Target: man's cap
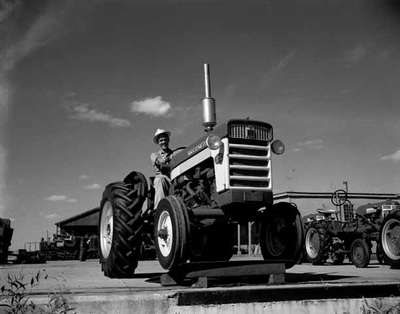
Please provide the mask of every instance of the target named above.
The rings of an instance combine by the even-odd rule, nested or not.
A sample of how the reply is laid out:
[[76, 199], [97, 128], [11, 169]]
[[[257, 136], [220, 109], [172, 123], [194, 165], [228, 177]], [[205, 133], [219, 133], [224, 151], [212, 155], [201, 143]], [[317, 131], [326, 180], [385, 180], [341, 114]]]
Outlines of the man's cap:
[[158, 139], [160, 135], [164, 134], [168, 135], [169, 138], [171, 134], [172, 133], [163, 129], [157, 129], [154, 134], [153, 138], [153, 142], [156, 144], [158, 144]]

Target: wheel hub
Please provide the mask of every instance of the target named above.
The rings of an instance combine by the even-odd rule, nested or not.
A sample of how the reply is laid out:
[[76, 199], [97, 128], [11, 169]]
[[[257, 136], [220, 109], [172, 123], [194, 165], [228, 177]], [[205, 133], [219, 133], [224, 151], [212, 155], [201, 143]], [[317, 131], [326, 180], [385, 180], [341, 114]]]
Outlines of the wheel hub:
[[158, 237], [157, 242], [159, 250], [163, 256], [167, 257], [171, 252], [172, 248], [173, 240], [173, 231], [171, 218], [168, 212], [169, 211], [164, 210], [160, 215], [157, 225], [157, 233]]
[[104, 258], [108, 257], [110, 253], [112, 245], [113, 233], [113, 212], [112, 205], [110, 201], [106, 201], [103, 206], [101, 213], [100, 230], [100, 244], [101, 252]]
[[320, 240], [318, 232], [314, 231], [316, 230], [311, 230], [311, 231], [307, 233], [306, 240], [306, 251], [310, 258], [316, 258], [320, 249]]

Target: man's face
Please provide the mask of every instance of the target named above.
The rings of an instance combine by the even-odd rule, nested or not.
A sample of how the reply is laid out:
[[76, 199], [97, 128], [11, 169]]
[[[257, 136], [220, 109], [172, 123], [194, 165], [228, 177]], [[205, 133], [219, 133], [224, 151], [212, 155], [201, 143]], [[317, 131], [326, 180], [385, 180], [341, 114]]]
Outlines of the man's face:
[[169, 139], [168, 135], [161, 135], [158, 139], [158, 143], [161, 148], [162, 149], [164, 150], [168, 148], [169, 143]]

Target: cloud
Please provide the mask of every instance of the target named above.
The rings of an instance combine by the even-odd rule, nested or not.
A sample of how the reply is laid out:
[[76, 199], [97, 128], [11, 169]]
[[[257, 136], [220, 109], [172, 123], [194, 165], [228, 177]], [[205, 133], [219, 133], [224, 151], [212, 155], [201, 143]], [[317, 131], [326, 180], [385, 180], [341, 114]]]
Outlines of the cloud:
[[89, 104], [79, 103], [75, 103], [69, 107], [72, 112], [70, 118], [78, 120], [82, 120], [92, 122], [101, 122], [106, 123], [112, 127], [128, 127], [131, 125], [130, 121], [124, 119], [116, 118], [109, 114], [98, 111], [95, 109], [90, 108]]
[[261, 79], [260, 85], [261, 87], [265, 87], [270, 84], [273, 80], [282, 70], [286, 68], [291, 61], [295, 56], [297, 52], [298, 51], [294, 50], [284, 56], [275, 64], [267, 71], [264, 74]]
[[133, 101], [131, 104], [131, 111], [133, 112], [145, 114], [152, 116], [158, 117], [162, 116], [166, 116], [171, 109], [171, 107], [170, 103], [163, 100], [161, 96], [159, 96], [152, 98], [148, 98], [141, 100], [137, 101]]
[[395, 163], [400, 162], [400, 149], [395, 152], [391, 154], [387, 155], [381, 157], [380, 160], [387, 160], [395, 162]]
[[45, 200], [53, 202], [61, 202], [76, 203], [77, 201], [76, 199], [67, 197], [68, 196], [62, 195], [52, 195], [46, 198], [45, 199]]
[[311, 150], [319, 150], [323, 148], [324, 146], [324, 141], [321, 139], [311, 139], [313, 140], [308, 140], [299, 142], [297, 143], [295, 148], [293, 148], [293, 152], [298, 152], [306, 149]]
[[43, 217], [49, 220], [53, 220], [61, 218], [59, 217], [61, 216], [55, 213], [53, 213], [51, 214], [46, 215]]
[[348, 63], [352, 63], [354, 64], [359, 62], [367, 56], [368, 50], [366, 46], [364, 44], [360, 43], [358, 45], [351, 49], [345, 52], [345, 59]]
[[81, 180], [85, 180], [89, 178], [89, 176], [84, 174], [83, 174], [79, 176], [80, 181]]
[[84, 189], [87, 190], [96, 190], [101, 188], [102, 187], [98, 184], [96, 183], [95, 183], [88, 185], [84, 186]]

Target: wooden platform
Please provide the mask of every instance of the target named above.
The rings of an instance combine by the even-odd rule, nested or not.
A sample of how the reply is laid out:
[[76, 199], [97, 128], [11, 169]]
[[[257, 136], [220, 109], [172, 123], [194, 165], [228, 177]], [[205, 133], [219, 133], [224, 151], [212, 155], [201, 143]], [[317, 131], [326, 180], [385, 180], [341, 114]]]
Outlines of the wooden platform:
[[265, 276], [266, 283], [271, 284], [280, 284], [285, 282], [285, 263], [274, 263], [262, 261], [233, 261], [231, 262], [200, 262], [184, 264], [173, 272], [161, 275], [160, 280], [162, 286], [169, 286], [178, 285], [186, 280], [192, 280], [193, 282], [192, 287], [205, 288], [209, 287], [209, 279], [214, 278], [219, 278], [228, 277], [232, 278], [237, 277]]

